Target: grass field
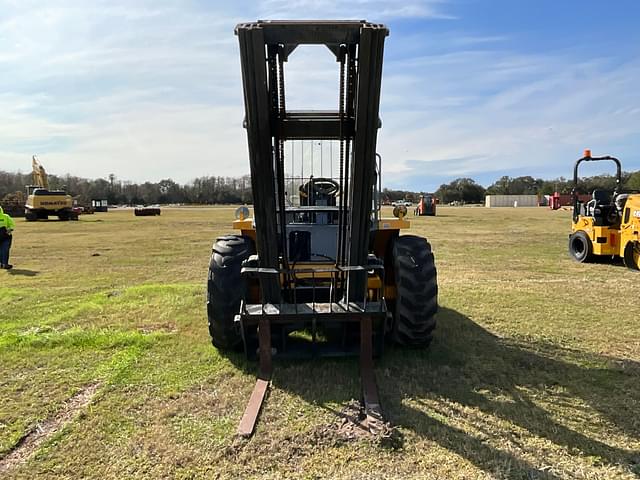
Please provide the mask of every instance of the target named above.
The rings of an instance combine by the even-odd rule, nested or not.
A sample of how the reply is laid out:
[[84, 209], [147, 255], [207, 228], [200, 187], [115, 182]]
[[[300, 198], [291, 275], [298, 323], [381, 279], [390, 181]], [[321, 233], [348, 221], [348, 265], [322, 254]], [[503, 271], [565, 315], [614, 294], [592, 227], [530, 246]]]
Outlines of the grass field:
[[339, 412], [360, 396], [357, 359], [276, 363], [272, 389], [254, 437], [246, 442], [233, 435], [254, 383], [255, 366], [240, 355], [222, 355], [210, 345], [206, 326], [205, 281], [212, 240], [230, 230], [232, 208], [164, 209], [161, 217], [135, 218], [130, 210], [85, 216], [78, 222], [17, 223], [12, 260], [16, 269], [0, 274], [0, 478], [414, 478], [631, 479], [640, 477], [640, 275], [619, 265], [574, 263], [565, 252], [571, 214], [544, 209], [440, 208], [438, 218], [417, 218], [414, 231], [432, 240], [439, 272], [440, 305], [437, 334], [429, 351], [389, 349], [377, 363], [376, 374], [385, 413], [396, 429], [392, 443], [363, 437], [352, 441], [341, 434]]

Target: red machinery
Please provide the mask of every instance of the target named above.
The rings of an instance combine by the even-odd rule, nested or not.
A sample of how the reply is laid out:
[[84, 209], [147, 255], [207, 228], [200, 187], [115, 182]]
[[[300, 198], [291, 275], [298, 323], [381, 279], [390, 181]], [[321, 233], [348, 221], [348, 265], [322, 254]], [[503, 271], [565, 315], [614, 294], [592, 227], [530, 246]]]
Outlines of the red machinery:
[[[561, 194], [558, 192], [554, 192], [553, 195], [549, 196], [549, 208], [553, 210], [557, 210], [563, 207], [572, 206], [572, 198], [571, 194]], [[585, 203], [591, 200], [591, 196], [586, 194], [578, 195], [580, 201]]]
[[414, 212], [415, 215], [420, 216], [436, 216], [436, 208], [437, 200], [435, 196], [431, 194], [424, 194], [421, 195], [417, 206]]

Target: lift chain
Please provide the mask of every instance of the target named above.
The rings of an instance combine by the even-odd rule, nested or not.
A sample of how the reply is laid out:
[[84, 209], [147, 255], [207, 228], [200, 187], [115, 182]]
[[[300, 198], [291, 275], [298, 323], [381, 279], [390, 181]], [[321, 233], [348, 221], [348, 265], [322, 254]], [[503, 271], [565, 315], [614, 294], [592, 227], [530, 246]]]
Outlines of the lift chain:
[[339, 183], [340, 187], [339, 208], [338, 248], [337, 251], [337, 263], [340, 265], [345, 265], [343, 242], [344, 242], [344, 236], [343, 234], [346, 229], [346, 217], [345, 212], [347, 199], [344, 194], [344, 161], [345, 139], [345, 68], [346, 46], [341, 45], [339, 58], [340, 62], [339, 93], [339, 138]]
[[[347, 118], [353, 118], [354, 114], [353, 107], [353, 99], [355, 79], [355, 46], [350, 45], [347, 52], [348, 56], [348, 61], [345, 98], [346, 105], [345, 109]], [[351, 158], [350, 152], [351, 144], [351, 138], [345, 138], [345, 173], [344, 171], [345, 181], [344, 190], [342, 193], [348, 205], [349, 199], [349, 173]], [[342, 232], [343, 238], [341, 245], [342, 249], [341, 256], [346, 266], [347, 263], [347, 253], [349, 250], [348, 245], [350, 237], [349, 232], [351, 226], [347, 214], [345, 206], [345, 225]]]
[[278, 192], [277, 197], [279, 216], [280, 231], [279, 254], [281, 255], [284, 267], [288, 269], [286, 237], [286, 216], [284, 198], [284, 157], [283, 153], [284, 143], [281, 137], [281, 121], [284, 115], [284, 107], [283, 103], [284, 95], [284, 87], [281, 56], [281, 46], [277, 45], [269, 45], [267, 58], [268, 62], [268, 67], [269, 79], [268, 83], [271, 106], [271, 121], [274, 126], [274, 134], [273, 155], [274, 159], [276, 187]]
[[[285, 192], [285, 164], [284, 141], [280, 133], [277, 140], [278, 144], [278, 156], [277, 160], [278, 168], [278, 179], [279, 203], [283, 257], [283, 265], [285, 269], [289, 269], [288, 259], [286, 229]], [[279, 109], [278, 114], [280, 127], [284, 121], [286, 115], [285, 98], [284, 65], [284, 46], [280, 45], [278, 48], [278, 89]], [[289, 287], [289, 277], [285, 278], [285, 286]]]

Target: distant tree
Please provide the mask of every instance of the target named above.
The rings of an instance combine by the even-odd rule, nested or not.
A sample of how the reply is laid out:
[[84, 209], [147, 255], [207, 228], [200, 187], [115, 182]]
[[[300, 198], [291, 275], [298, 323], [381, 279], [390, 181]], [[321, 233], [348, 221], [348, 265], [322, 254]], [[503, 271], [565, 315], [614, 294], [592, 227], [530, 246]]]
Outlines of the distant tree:
[[140, 185], [140, 190], [142, 198], [144, 199], [144, 203], [149, 204], [155, 204], [159, 203], [160, 199], [160, 191], [159, 187], [157, 183], [146, 182]]
[[387, 188], [383, 188], [382, 192], [382, 198], [388, 201], [409, 200], [407, 201], [415, 202], [421, 193], [417, 192], [402, 190], [392, 190]]
[[[146, 182], [141, 184], [118, 180], [114, 174], [92, 180], [69, 175], [59, 176], [49, 174], [51, 188], [60, 188], [66, 184], [68, 192], [82, 205], [88, 205], [92, 199], [105, 199], [114, 204], [196, 203], [201, 204], [230, 203], [252, 203], [251, 177], [247, 175], [240, 177], [223, 177], [205, 176], [196, 178], [187, 184], [181, 185], [169, 178], [156, 182]], [[550, 194], [554, 192], [569, 193], [572, 188], [572, 181], [560, 177], [555, 179], [545, 180], [529, 176], [515, 177], [502, 176], [486, 192], [505, 193], [529, 193]], [[483, 202], [485, 189], [470, 178], [458, 178], [447, 184], [441, 185], [435, 193], [444, 204], [454, 201], [473, 203]], [[15, 173], [0, 171], [0, 200], [8, 194], [23, 196], [25, 185], [31, 184], [30, 174]], [[580, 191], [588, 193], [595, 189], [613, 189], [615, 185], [615, 177], [608, 175], [580, 178]], [[405, 200], [416, 201], [421, 192], [383, 188], [382, 198], [389, 201]], [[625, 188], [640, 190], [640, 172], [630, 173], [624, 172], [622, 181]], [[24, 204], [24, 198], [17, 203]]]
[[3, 203], [15, 203], [23, 205], [26, 203], [26, 194], [22, 191], [18, 191], [13, 193], [9, 193], [4, 196], [2, 200]]
[[437, 189], [435, 193], [442, 203], [450, 203], [456, 201], [462, 201], [461, 192], [452, 185], [452, 183], [447, 184], [443, 184]]
[[[578, 191], [586, 193], [590, 193], [595, 190], [606, 190], [613, 191], [616, 187], [616, 177], [613, 175], [598, 175], [590, 177], [579, 178], [578, 185]], [[626, 180], [623, 177], [622, 184], [623, 186]]]
[[515, 177], [503, 176], [488, 188], [486, 193], [490, 195], [534, 195], [542, 193], [545, 181], [541, 179], [535, 179], [530, 176]]
[[484, 201], [485, 191], [484, 187], [478, 184], [472, 178], [458, 178], [447, 184], [442, 184], [435, 193], [438, 198], [444, 203], [448, 203], [456, 201], [467, 203], [480, 203]]
[[[57, 189], [66, 184], [69, 193], [82, 205], [88, 205], [92, 199], [106, 199], [112, 204], [119, 204], [194, 203], [210, 204], [217, 203], [252, 203], [251, 184], [251, 179], [249, 175], [238, 177], [200, 177], [185, 185], [180, 185], [171, 179], [164, 179], [159, 182], [146, 182], [142, 184], [118, 180], [114, 174], [110, 174], [107, 178], [101, 178], [90, 180], [69, 175], [61, 176], [49, 174], [50, 185], [52, 189]], [[18, 191], [22, 192], [27, 184], [31, 183], [30, 175], [0, 171], [0, 198]]]
[[487, 188], [487, 194], [492, 195], [505, 195], [509, 194], [510, 190], [511, 182], [511, 177], [507, 176], [503, 176]]
[[163, 179], [158, 183], [159, 197], [159, 203], [182, 203], [184, 199], [183, 191], [179, 185], [171, 179]]
[[630, 174], [626, 182], [625, 187], [626, 189], [631, 190], [635, 190], [640, 191], [640, 171], [637, 171], [631, 174]]
[[16, 192], [6, 194], [0, 201], [0, 205], [6, 213], [12, 216], [21, 216], [24, 212], [24, 206], [26, 202], [26, 194], [20, 190]]
[[544, 180], [538, 193], [542, 195], [550, 195], [556, 192], [563, 194], [567, 194], [571, 192], [572, 188], [572, 183], [563, 177], [558, 177], [560, 178], [549, 180]]

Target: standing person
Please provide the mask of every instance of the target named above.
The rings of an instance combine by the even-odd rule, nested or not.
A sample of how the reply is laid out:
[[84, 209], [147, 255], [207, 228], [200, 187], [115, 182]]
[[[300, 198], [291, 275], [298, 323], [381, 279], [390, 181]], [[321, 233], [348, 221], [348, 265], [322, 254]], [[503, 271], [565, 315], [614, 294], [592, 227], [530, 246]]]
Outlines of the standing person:
[[15, 227], [15, 223], [9, 215], [4, 213], [2, 207], [0, 207], [0, 269], [10, 269], [14, 267], [9, 262], [9, 255], [12, 242], [12, 232]]

